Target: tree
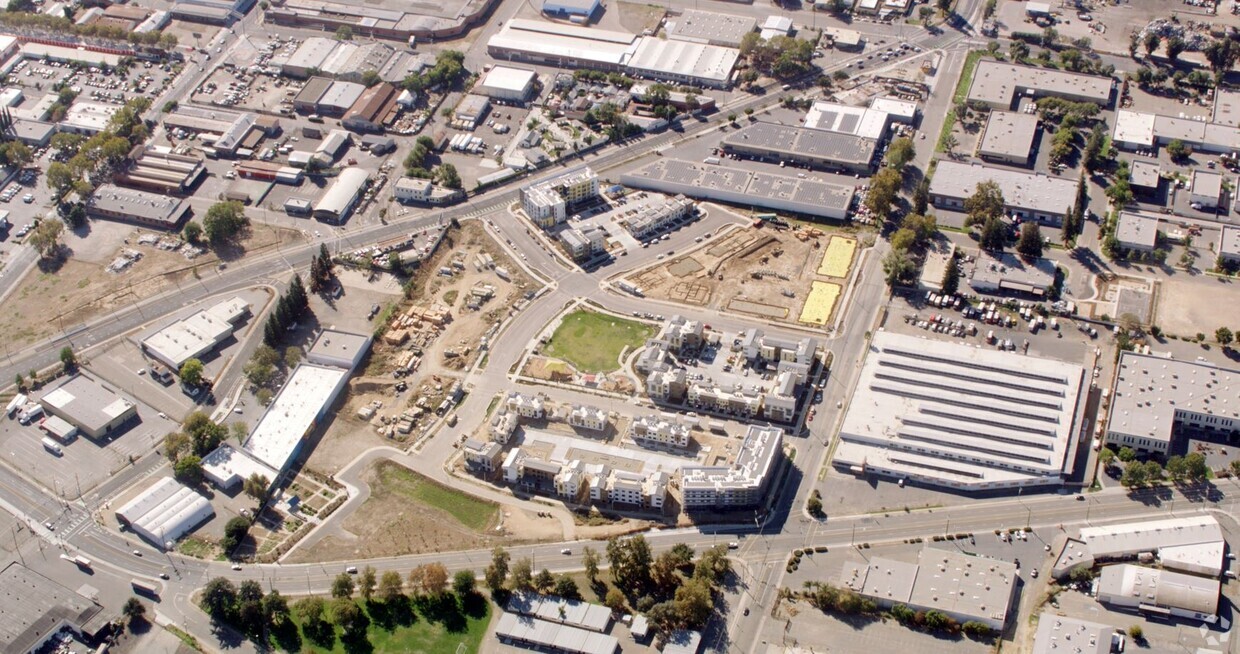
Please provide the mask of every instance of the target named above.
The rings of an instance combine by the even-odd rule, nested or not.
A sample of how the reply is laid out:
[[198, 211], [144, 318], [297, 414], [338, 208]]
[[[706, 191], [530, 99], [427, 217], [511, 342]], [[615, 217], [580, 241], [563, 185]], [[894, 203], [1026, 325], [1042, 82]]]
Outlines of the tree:
[[27, 241], [43, 259], [51, 259], [59, 250], [64, 230], [64, 223], [59, 220], [47, 218], [41, 221], [28, 236]]
[[626, 600], [624, 594], [618, 589], [612, 586], [607, 592], [604, 598], [604, 605], [611, 609], [613, 612], [618, 614], [624, 611], [626, 604]]
[[286, 599], [278, 590], [273, 589], [270, 593], [263, 597], [261, 601], [262, 610], [268, 623], [277, 628], [281, 627], [286, 624], [290, 616], [289, 606]]
[[1131, 448], [1127, 446], [1122, 446], [1118, 453], [1118, 457], [1121, 462], [1128, 463], [1134, 461], [1136, 458], [1136, 452]]
[[1125, 468], [1120, 481], [1121, 485], [1127, 488], [1142, 487], [1148, 482], [1148, 476], [1144, 465], [1139, 462], [1130, 462]]
[[811, 495], [806, 502], [806, 509], [812, 516], [820, 518], [823, 514], [823, 504], [820, 497]]
[[1176, 162], [1182, 162], [1190, 156], [1192, 149], [1179, 139], [1173, 139], [1166, 147], [1168, 155]]
[[943, 148], [949, 155], [954, 153], [954, 149], [959, 145], [958, 139], [952, 134], [948, 134], [943, 139], [942, 144]]
[[900, 251], [908, 251], [912, 249], [916, 241], [916, 235], [911, 229], [901, 228], [892, 234], [890, 241], [893, 250]]
[[364, 638], [369, 621], [358, 605], [352, 600], [348, 598], [337, 598], [332, 604], [333, 622], [342, 629], [342, 639], [346, 641], [358, 641]]
[[936, 7], [938, 8], [940, 12], [946, 15], [950, 12], [953, 0], [935, 0]]
[[718, 545], [705, 551], [696, 563], [693, 575], [694, 579], [703, 579], [712, 585], [717, 584], [725, 575], [731, 571], [731, 563], [727, 556], [727, 549], [725, 545]]
[[619, 586], [640, 591], [648, 587], [650, 582], [650, 569], [653, 559], [648, 543], [643, 536], [638, 535], [623, 541], [613, 538], [608, 541], [607, 556], [610, 564], [613, 581]]
[[520, 559], [513, 563], [511, 572], [513, 589], [520, 591], [533, 589], [533, 579], [532, 562], [528, 557]]
[[1127, 631], [1128, 635], [1135, 641], [1142, 641], [1144, 638], [1143, 628], [1138, 624], [1134, 624], [1129, 627]]
[[1216, 341], [1226, 350], [1234, 340], [1234, 334], [1228, 327], [1219, 327], [1215, 332]]
[[202, 237], [203, 233], [202, 226], [197, 222], [192, 220], [187, 222], [182, 231], [182, 237], [188, 242], [192, 244], [197, 244]]
[[1165, 470], [1173, 481], [1178, 481], [1184, 478], [1186, 473], [1186, 466], [1183, 457], [1175, 455], [1168, 458]]
[[174, 477], [179, 481], [188, 486], [197, 486], [203, 481], [203, 471], [201, 458], [195, 455], [191, 454], [178, 458], [174, 464]]
[[989, 218], [984, 222], [979, 240], [979, 245], [985, 250], [996, 252], [1001, 252], [1004, 248], [1007, 242], [1007, 229], [1002, 220], [997, 217]]
[[888, 149], [886, 156], [886, 160], [887, 164], [898, 171], [902, 171], [905, 166], [915, 158], [916, 152], [912, 139], [906, 137], [902, 137], [893, 140]]
[[711, 588], [708, 582], [704, 579], [695, 578], [687, 582], [676, 589], [674, 599], [675, 608], [681, 622], [691, 628], [700, 628], [704, 626], [712, 611], [713, 607]]
[[339, 27], [335, 33], [335, 39], [343, 41], [350, 41], [353, 37], [353, 32], [350, 26], [345, 25], [340, 27]]
[[927, 211], [929, 203], [929, 178], [923, 177], [918, 183], [915, 188], [912, 199], [912, 214], [925, 215]]
[[1099, 452], [1098, 461], [1105, 467], [1110, 466], [1113, 462], [1115, 458], [1115, 451], [1107, 447], [1103, 447]]
[[1210, 468], [1203, 453], [1197, 452], [1191, 452], [1184, 457], [1184, 466], [1183, 475], [1188, 479], [1194, 481], [1201, 481], [1207, 479], [1210, 473]]
[[1161, 36], [1153, 31], [1149, 31], [1144, 37], [1143, 44], [1147, 56], [1152, 56], [1154, 52], [1158, 49], [1161, 44]]
[[218, 202], [209, 208], [203, 222], [203, 232], [208, 240], [214, 245], [218, 245], [230, 242], [241, 236], [250, 224], [249, 218], [244, 214], [244, 205], [237, 201]]
[[579, 589], [575, 581], [570, 577], [566, 575], [560, 575], [555, 581], [553, 590], [554, 594], [563, 598], [573, 600], [580, 600], [581, 597]]
[[372, 87], [383, 81], [378, 71], [372, 69], [364, 71], [361, 77], [361, 83], [367, 87]]
[[684, 543], [676, 543], [669, 551], [673, 564], [678, 568], [683, 568], [691, 564], [694, 556], [694, 549], [690, 546]]
[[[261, 504], [265, 504], [268, 498], [268, 492], [272, 482], [264, 475], [258, 472], [254, 472], [247, 478], [243, 481], [243, 491]], [[235, 425], [241, 423], [234, 423]]]
[[655, 588], [665, 593], [673, 590], [682, 582], [677, 574], [677, 566], [669, 550], [662, 553], [656, 557], [650, 569], [651, 580]]
[[179, 372], [179, 376], [182, 382], [189, 386], [197, 386], [201, 384], [203, 380], [204, 364], [198, 359], [192, 358], [185, 361], [182, 365]]
[[251, 520], [243, 516], [236, 516], [228, 521], [225, 525], [224, 531], [224, 535], [220, 543], [226, 554], [232, 552], [244, 539], [248, 535], [248, 531], [251, 525]]
[[368, 565], [363, 568], [358, 581], [358, 589], [360, 597], [364, 600], [369, 601], [374, 594], [377, 583], [375, 570], [372, 566]]
[[1237, 460], [1232, 460], [1229, 464], [1229, 470], [1233, 476], [1240, 476], [1240, 459], [1235, 459]]
[[492, 562], [484, 572], [484, 580], [489, 590], [493, 593], [499, 592], [502, 588], [507, 579], [509, 572], [510, 555], [501, 546], [496, 546], [492, 552]]
[[1030, 49], [1028, 45], [1021, 41], [1013, 41], [1009, 47], [1009, 54], [1012, 59], [1019, 62], [1027, 59], [1030, 53]]
[[294, 368], [302, 361], [302, 352], [300, 348], [296, 346], [289, 346], [285, 351], [283, 361], [285, 366], [290, 369]]
[[1178, 57], [1186, 49], [1187, 45], [1181, 37], [1177, 36], [1171, 36], [1166, 43], [1166, 53], [1168, 58], [1173, 64], [1178, 61]]
[[894, 249], [884, 257], [882, 264], [886, 282], [889, 288], [893, 288], [898, 285], [909, 281], [916, 269], [916, 265], [907, 251]]
[[236, 605], [237, 597], [237, 589], [231, 581], [223, 577], [217, 577], [210, 580], [205, 587], [200, 601], [203, 610], [215, 620], [225, 620], [231, 613]]
[[1043, 253], [1043, 238], [1041, 234], [1039, 225], [1035, 222], [1030, 221], [1025, 223], [1021, 227], [1021, 231], [1017, 246], [1017, 252], [1027, 259], [1031, 260], [1041, 258]]
[[885, 221], [902, 183], [902, 178], [899, 172], [891, 168], [883, 168], [871, 178], [871, 185], [865, 200], [866, 206], [877, 220]]
[[454, 165], [447, 163], [442, 163], [436, 169], [436, 176], [442, 186], [454, 189], [461, 189], [463, 186], [461, 179]]
[[145, 620], [146, 607], [137, 597], [130, 597], [123, 606], [122, 612], [130, 625], [136, 622], [141, 622]]
[[404, 580], [399, 572], [389, 570], [384, 572], [380, 578], [378, 591], [380, 596], [384, 602], [389, 603], [401, 597], [404, 591]]
[[461, 602], [476, 592], [476, 574], [471, 570], [460, 570], [453, 577], [452, 584], [453, 592]]
[[544, 568], [533, 578], [533, 584], [536, 590], [541, 594], [545, 594], [551, 591], [554, 586], [555, 578], [548, 569]]
[[59, 353], [59, 358], [63, 366], [66, 371], [70, 370], [77, 365], [76, 356], [71, 346], [64, 346]]
[[442, 564], [437, 562], [420, 565], [413, 569], [409, 576], [409, 587], [413, 593], [438, 597], [443, 595], [447, 588], [449, 581], [449, 576], [446, 569]]
[[596, 584], [599, 571], [599, 555], [597, 551], [591, 547], [588, 546], [583, 549], [582, 556], [584, 570], [587, 578], [591, 584]]
[[985, 224], [988, 219], [1002, 217], [1004, 210], [1005, 200], [1001, 191], [996, 183], [988, 180], [977, 184], [974, 193], [965, 199], [964, 206], [967, 214], [966, 227]]
[[355, 585], [351, 575], [347, 573], [340, 573], [334, 578], [331, 589], [331, 594], [333, 598], [351, 598], [355, 589]]

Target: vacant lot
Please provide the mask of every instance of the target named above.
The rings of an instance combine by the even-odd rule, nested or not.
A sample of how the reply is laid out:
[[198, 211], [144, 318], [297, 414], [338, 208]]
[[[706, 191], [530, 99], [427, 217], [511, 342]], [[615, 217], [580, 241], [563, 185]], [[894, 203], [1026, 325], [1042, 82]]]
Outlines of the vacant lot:
[[817, 274], [837, 278], [847, 278], [857, 246], [857, 241], [851, 238], [836, 236], [832, 235]]
[[371, 489], [371, 495], [360, 508], [346, 518], [340, 527], [347, 533], [340, 535], [334, 534], [311, 546], [294, 552], [289, 559], [304, 562], [358, 557], [372, 558], [490, 546], [508, 540], [494, 532], [499, 519], [498, 506], [441, 486], [393, 461], [381, 461], [369, 469], [364, 479]]
[[831, 317], [842, 288], [837, 284], [826, 282], [814, 281], [799, 320], [803, 323], [818, 325], [825, 325]]
[[544, 354], [562, 359], [572, 365], [580, 372], [586, 373], [611, 371], [619, 367], [618, 358], [626, 347], [631, 351], [640, 346], [655, 333], [653, 327], [641, 323], [589, 311], [579, 310], [565, 316], [544, 350]]

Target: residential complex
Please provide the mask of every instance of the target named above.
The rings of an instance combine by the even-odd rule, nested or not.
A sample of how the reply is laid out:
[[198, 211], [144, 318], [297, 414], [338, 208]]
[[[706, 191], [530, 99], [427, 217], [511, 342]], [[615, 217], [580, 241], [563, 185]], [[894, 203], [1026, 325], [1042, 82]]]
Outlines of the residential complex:
[[558, 177], [522, 188], [521, 193], [522, 208], [528, 217], [541, 227], [546, 228], [565, 222], [569, 215], [569, 209], [581, 203], [597, 197], [599, 190], [598, 176], [588, 167], [569, 172]]
[[765, 427], [750, 425], [739, 447], [739, 453], [731, 466], [686, 466], [680, 469], [682, 504], [686, 511], [709, 510], [724, 510], [756, 506], [762, 502], [766, 492], [777, 473], [783, 457], [783, 430], [776, 427]]

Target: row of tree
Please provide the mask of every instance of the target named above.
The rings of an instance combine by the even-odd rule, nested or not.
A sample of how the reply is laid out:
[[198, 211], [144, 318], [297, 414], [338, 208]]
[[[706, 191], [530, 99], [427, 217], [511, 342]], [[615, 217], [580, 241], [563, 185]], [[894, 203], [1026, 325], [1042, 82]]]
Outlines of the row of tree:
[[287, 291], [280, 296], [275, 309], [268, 318], [264, 326], [264, 344], [274, 349], [280, 346], [288, 330], [304, 316], [309, 309], [309, 300], [299, 274], [295, 274]]
[[320, 293], [327, 289], [334, 278], [334, 264], [328, 252], [326, 245], [321, 243], [319, 251], [312, 259], [311, 263], [309, 284], [311, 293]]

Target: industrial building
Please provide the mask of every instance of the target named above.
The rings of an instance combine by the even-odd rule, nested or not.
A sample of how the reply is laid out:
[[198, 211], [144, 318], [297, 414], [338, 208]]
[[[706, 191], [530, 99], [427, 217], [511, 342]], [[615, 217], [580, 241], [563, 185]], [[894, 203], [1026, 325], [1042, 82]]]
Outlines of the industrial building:
[[967, 491], [1057, 485], [1073, 472], [1081, 418], [1088, 395], [1082, 392], [1086, 373], [1081, 365], [881, 331], [874, 335], [841, 430], [834, 466], [858, 474], [874, 474]]
[[107, 184], [98, 187], [86, 202], [86, 210], [88, 215], [94, 218], [134, 223], [156, 229], [175, 231], [189, 212], [190, 206], [183, 199]]
[[1097, 598], [1099, 602], [1121, 608], [1135, 609], [1147, 614], [1164, 617], [1170, 616], [1201, 620], [1213, 621], [1217, 619], [1220, 584], [1219, 579], [1211, 579], [1129, 564], [1103, 567], [1097, 586]]
[[550, 16], [562, 18], [588, 20], [600, 6], [600, 0], [542, 0], [542, 12]]
[[1235, 389], [1240, 388], [1240, 371], [1221, 368], [1210, 362], [1201, 360], [1189, 361], [1125, 351], [1120, 354], [1113, 387], [1106, 441], [1117, 447], [1126, 446], [1138, 451], [1168, 455], [1174, 439], [1182, 435], [1195, 434], [1205, 436], [1225, 437], [1240, 428], [1240, 402], [1236, 401]]
[[103, 131], [108, 125], [112, 117], [120, 109], [120, 105], [108, 104], [94, 102], [78, 101], [70, 106], [63, 119], [58, 125], [58, 129], [62, 132], [73, 133], [89, 137]]
[[1119, 216], [1114, 235], [1118, 246], [1124, 250], [1142, 252], [1151, 252], [1157, 247], [1159, 219], [1155, 216], [1151, 216], [1129, 211], [1122, 211]]
[[567, 172], [560, 176], [523, 187], [520, 192], [523, 211], [534, 223], [545, 229], [564, 222], [568, 217], [570, 209], [579, 204], [597, 197], [599, 192], [599, 180], [597, 174], [587, 166]]
[[914, 611], [938, 611], [962, 623], [970, 621], [982, 622], [996, 631], [1002, 631], [1016, 595], [1018, 569], [1014, 563], [997, 559], [972, 556], [956, 551], [927, 548], [920, 551], [918, 564], [872, 556], [867, 562], [846, 561], [840, 576], [840, 585], [887, 608], [895, 604], [902, 604]]
[[793, 24], [792, 19], [786, 16], [772, 15], [767, 17], [760, 31], [760, 37], [765, 40], [770, 40], [782, 36], [790, 36], [793, 31]]
[[342, 368], [351, 372], [355, 371], [360, 363], [369, 351], [373, 338], [372, 334], [358, 334], [329, 329], [325, 329], [317, 337], [307, 353], [307, 361], [312, 364]]
[[474, 89], [475, 93], [494, 99], [512, 103], [523, 103], [528, 99], [533, 91], [537, 77], [535, 71], [527, 69], [499, 65], [491, 68]]
[[535, 618], [503, 612], [496, 623], [495, 638], [504, 644], [564, 654], [614, 654], [619, 648], [618, 642], [614, 636], [589, 631], [575, 627], [555, 623]]
[[973, 290], [983, 293], [1001, 294], [1006, 293], [1022, 293], [1043, 298], [1054, 287], [1057, 268], [1053, 260], [1042, 258], [1027, 261], [1020, 257], [1010, 253], [982, 253], [973, 264], [968, 276], [968, 283]]
[[681, 41], [736, 48], [740, 47], [743, 37], [754, 31], [758, 21], [752, 17], [687, 9], [679, 16], [672, 17], [667, 20], [666, 29], [668, 38]]
[[710, 88], [726, 88], [730, 86], [732, 74], [739, 57], [739, 49], [653, 37], [641, 37], [634, 52], [627, 60], [627, 72], [636, 76], [683, 84], [699, 85]]
[[482, 95], [468, 94], [458, 104], [454, 110], [453, 117], [453, 125], [461, 129], [472, 130], [485, 119], [490, 109], [490, 102], [488, 98]]
[[663, 157], [644, 166], [621, 175], [620, 182], [625, 186], [700, 199], [713, 200], [741, 206], [792, 212], [814, 217], [843, 221], [847, 219], [856, 191], [853, 186], [820, 180], [816, 177], [802, 178], [779, 174], [754, 172]]
[[50, 642], [65, 629], [70, 630], [88, 642], [110, 630], [112, 621], [120, 617], [96, 602], [32, 570], [19, 562], [12, 561], [0, 573], [0, 652], [7, 654], [32, 654], [48, 651]]
[[1000, 111], [996, 110], [990, 112], [986, 125], [979, 143], [977, 154], [982, 159], [1022, 166], [1028, 165], [1037, 140], [1039, 120], [1036, 115], [1018, 112]]
[[1131, 151], [1147, 151], [1177, 140], [1197, 151], [1213, 153], [1227, 153], [1240, 149], [1240, 127], [1235, 124], [1234, 112], [1224, 109], [1220, 112], [1220, 105], [1216, 104], [1213, 120], [1205, 121], [1190, 117], [1165, 115], [1121, 109], [1116, 112], [1115, 124], [1112, 141], [1118, 148]]
[[1104, 108], [1110, 107], [1115, 82], [1108, 77], [1069, 72], [1056, 69], [1014, 64], [983, 58], [977, 64], [967, 98], [968, 103], [978, 102], [992, 109], [1011, 110], [1018, 99], [1029, 98], [1055, 97], [1078, 102], [1093, 102]]
[[414, 5], [392, 2], [350, 3], [321, 0], [287, 0], [265, 10], [265, 19], [276, 24], [331, 33], [348, 26], [355, 35], [413, 43], [412, 39], [449, 39], [461, 36], [487, 19], [498, 2], [494, 0], [468, 0], [460, 2]]
[[735, 461], [729, 466], [683, 466], [680, 471], [683, 508], [687, 511], [741, 508], [760, 504], [772, 480], [776, 474], [783, 456], [782, 442], [783, 430], [777, 427], [750, 425], [741, 444]]
[[1158, 193], [1161, 182], [1161, 166], [1156, 162], [1137, 160], [1131, 163], [1129, 184], [1136, 196], [1154, 196]]
[[1219, 259], [1228, 264], [1240, 263], [1240, 227], [1224, 226], [1220, 230], [1219, 240], [1215, 251]]
[[348, 167], [343, 169], [329, 188], [314, 206], [313, 216], [317, 219], [341, 224], [345, 221], [361, 196], [370, 178], [369, 173], [364, 169], [357, 167]]
[[243, 445], [246, 452], [274, 470], [282, 472], [299, 455], [307, 437], [325, 417], [349, 378], [349, 370], [306, 363], [297, 367], [263, 414]]
[[204, 477], [221, 489], [225, 490], [233, 488], [255, 475], [266, 478], [271, 485], [278, 477], [280, 472], [249, 455], [243, 450], [236, 449], [225, 442], [201, 460]]
[[47, 413], [67, 421], [78, 428], [86, 436], [97, 439], [108, 435], [137, 415], [137, 408], [135, 404], [122, 397], [114, 390], [93, 379], [78, 374], [62, 380], [43, 394], [39, 401]]
[[293, 185], [300, 185], [304, 178], [305, 172], [301, 169], [284, 165], [278, 163], [252, 160], [245, 160], [237, 164], [233, 169], [240, 178]]
[[1216, 578], [1226, 569], [1225, 551], [1227, 546], [1220, 524], [1213, 516], [1200, 515], [1191, 517], [1159, 519], [1098, 527], [1082, 528], [1080, 534], [1058, 559], [1053, 571], [1056, 578], [1068, 578], [1072, 570], [1079, 567], [1091, 568], [1097, 564], [1141, 560], [1155, 560], [1165, 569]]
[[398, 92], [397, 87], [385, 82], [381, 82], [364, 91], [358, 99], [344, 115], [341, 125], [347, 129], [357, 132], [381, 132], [395, 120], [398, 110], [397, 100]]
[[117, 176], [117, 181], [126, 185], [150, 189], [159, 193], [182, 195], [187, 193], [205, 173], [204, 161], [199, 157], [172, 153], [168, 148], [146, 147], [139, 147], [131, 154], [129, 166]]
[[822, 29], [824, 34], [831, 39], [832, 45], [834, 49], [847, 52], [858, 50], [861, 48], [864, 40], [861, 33], [855, 30], [827, 27]]
[[1196, 209], [1213, 210], [1217, 209], [1220, 205], [1223, 194], [1223, 178], [1221, 174], [1203, 170], [1193, 169], [1189, 189], [1190, 204]]
[[1058, 614], [1049, 610], [1041, 613], [1038, 619], [1038, 625], [1031, 654], [1109, 654], [1113, 651], [1112, 642], [1116, 637], [1117, 629], [1111, 626], [1082, 620]]
[[127, 526], [140, 536], [160, 549], [164, 549], [215, 515], [214, 510], [207, 498], [169, 477], [163, 477], [116, 511], [115, 515], [121, 524]]
[[186, 361], [192, 358], [200, 358], [231, 336], [241, 321], [250, 314], [250, 305], [239, 297], [234, 297], [203, 310], [198, 311], [161, 329], [142, 341], [142, 351], [174, 370], [179, 370]]
[[930, 199], [935, 206], [958, 211], [963, 211], [965, 200], [976, 192], [978, 184], [987, 181], [995, 181], [1003, 195], [1005, 212], [1013, 216], [1054, 226], [1061, 225], [1064, 216], [1073, 204], [1077, 189], [1077, 180], [991, 167], [980, 164], [940, 160], [930, 185]]
[[394, 186], [394, 197], [401, 202], [424, 203], [434, 205], [446, 204], [455, 200], [462, 196], [462, 190], [448, 188], [435, 185], [429, 179], [406, 177], [401, 177]]
[[850, 174], [870, 174], [874, 167], [879, 142], [874, 139], [815, 129], [759, 121], [727, 134], [721, 142], [725, 152], [743, 156], [802, 165], [817, 169]]

